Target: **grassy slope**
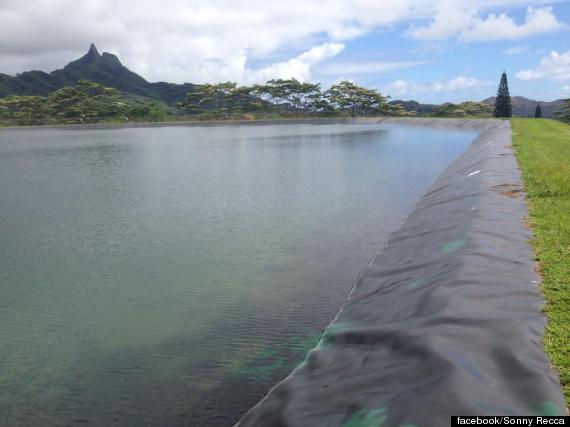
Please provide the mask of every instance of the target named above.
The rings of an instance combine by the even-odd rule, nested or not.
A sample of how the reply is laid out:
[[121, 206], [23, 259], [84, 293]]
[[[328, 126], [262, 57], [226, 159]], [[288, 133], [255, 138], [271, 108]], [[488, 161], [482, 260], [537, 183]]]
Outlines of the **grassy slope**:
[[545, 310], [548, 316], [548, 324], [544, 341], [545, 347], [560, 375], [567, 402], [570, 402], [570, 126], [557, 121], [545, 119], [512, 119], [513, 141], [530, 202], [530, 220], [534, 234], [533, 244], [543, 276], [542, 288], [547, 301]]

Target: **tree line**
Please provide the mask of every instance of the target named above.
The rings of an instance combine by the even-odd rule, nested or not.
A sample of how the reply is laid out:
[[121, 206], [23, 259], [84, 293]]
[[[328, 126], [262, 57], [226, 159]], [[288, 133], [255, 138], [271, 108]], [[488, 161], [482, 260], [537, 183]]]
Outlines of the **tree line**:
[[166, 112], [159, 104], [151, 102], [127, 102], [116, 89], [107, 87], [87, 80], [80, 80], [76, 85], [64, 87], [53, 92], [47, 96], [11, 96], [4, 98], [0, 98], [0, 120], [11, 124], [22, 125], [39, 125], [111, 122], [128, 120], [129, 115], [150, 120], [163, 118]]
[[348, 81], [343, 81], [332, 86], [327, 90], [323, 91], [320, 84], [304, 83], [294, 79], [272, 79], [263, 84], [257, 84], [250, 86], [240, 86], [234, 82], [226, 82], [215, 84], [205, 84], [198, 87], [195, 91], [189, 92], [184, 100], [175, 106], [189, 114], [198, 114], [213, 112], [223, 115], [230, 115], [234, 113], [280, 113], [286, 115], [330, 115], [341, 114], [353, 117], [358, 116], [389, 115], [402, 115], [407, 114], [401, 106], [392, 105], [388, 103], [388, 97], [383, 95], [377, 90], [365, 88]]
[[[303, 83], [295, 79], [274, 79], [262, 84], [241, 86], [233, 82], [200, 85], [186, 95], [184, 100], [170, 107], [162, 103], [123, 94], [114, 89], [86, 80], [81, 80], [77, 84], [59, 89], [46, 96], [11, 96], [0, 99], [0, 122], [6, 124], [29, 125], [69, 124], [111, 122], [179, 120], [187, 118], [204, 119], [248, 119], [268, 117], [343, 117], [415, 115], [415, 112], [406, 112], [401, 105], [388, 104], [389, 97], [382, 95], [379, 91], [362, 87], [348, 81], [343, 81], [323, 91], [320, 84]], [[446, 103], [439, 106], [431, 116], [442, 117], [510, 117], [512, 111], [506, 78], [503, 73], [495, 107], [480, 102]], [[570, 100], [567, 100], [558, 116], [563, 121], [570, 122]]]
[[480, 102], [467, 101], [459, 104], [445, 103], [439, 106], [433, 114], [436, 117], [492, 117], [494, 114], [493, 106]]
[[46, 96], [12, 96], [0, 99], [0, 121], [20, 125], [113, 122], [122, 121], [154, 121], [187, 117], [223, 119], [231, 118], [280, 117], [325, 116], [347, 116], [404, 115], [409, 114], [401, 106], [388, 104], [388, 97], [373, 89], [368, 89], [347, 81], [343, 81], [323, 91], [320, 84], [303, 83], [295, 79], [274, 79], [262, 84], [241, 86], [233, 82], [200, 85], [186, 95], [184, 100], [169, 107], [162, 103], [137, 100], [128, 95], [121, 95], [117, 90], [86, 80], [79, 81], [76, 85], [64, 87]]

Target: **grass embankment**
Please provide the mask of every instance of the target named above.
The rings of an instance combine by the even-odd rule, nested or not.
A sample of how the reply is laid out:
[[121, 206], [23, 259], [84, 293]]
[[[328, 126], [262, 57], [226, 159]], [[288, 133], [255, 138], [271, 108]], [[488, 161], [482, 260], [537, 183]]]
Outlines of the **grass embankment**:
[[521, 168], [530, 206], [530, 222], [534, 233], [533, 244], [543, 277], [542, 286], [546, 301], [545, 310], [548, 316], [548, 323], [544, 343], [552, 362], [560, 374], [566, 399], [570, 404], [570, 126], [557, 121], [545, 119], [512, 119], [513, 142], [520, 168]]

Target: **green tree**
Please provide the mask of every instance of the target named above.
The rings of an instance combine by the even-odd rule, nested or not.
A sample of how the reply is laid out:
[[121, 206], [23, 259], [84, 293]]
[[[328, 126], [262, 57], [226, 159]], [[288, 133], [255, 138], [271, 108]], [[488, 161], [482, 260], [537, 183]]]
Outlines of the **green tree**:
[[282, 79], [273, 79], [266, 82], [266, 83], [262, 88], [262, 95], [265, 95], [265, 99], [269, 102], [275, 107], [280, 110], [289, 110], [293, 108], [289, 99], [291, 90], [291, 81]]
[[562, 111], [557, 113], [557, 114], [561, 120], [570, 123], [570, 99], [566, 99], [563, 104]]
[[504, 118], [508, 118], [512, 117], [512, 109], [511, 100], [509, 92], [506, 72], [503, 72], [501, 78], [495, 102], [494, 117]]
[[235, 92], [238, 84], [232, 82], [221, 82], [223, 83], [212, 84], [208, 83], [200, 86], [188, 93], [183, 101], [175, 105], [189, 114], [204, 112], [208, 110], [212, 110], [225, 113], [232, 112], [236, 106], [235, 99]]
[[321, 95], [320, 84], [302, 83], [293, 78], [291, 79], [276, 79], [270, 80], [264, 85], [258, 87], [259, 94], [263, 99], [272, 104], [277, 109], [282, 111], [303, 112], [312, 112]]
[[29, 125], [59, 123], [73, 123], [96, 122], [108, 119], [124, 118], [129, 106], [119, 97], [116, 90], [85, 80], [81, 80], [76, 85], [64, 87], [52, 93], [46, 97], [40, 96], [15, 96], [2, 99], [0, 105], [0, 118], [18, 124]]
[[239, 86], [235, 83], [230, 82], [202, 85], [195, 90], [188, 93], [185, 99], [175, 106], [189, 113], [197, 113], [209, 111], [228, 113], [236, 112], [271, 111], [294, 112], [315, 112], [319, 107], [322, 96], [319, 84], [302, 83], [295, 79], [273, 79], [263, 85], [257, 84], [253, 86]]
[[203, 102], [212, 103], [218, 111], [225, 112], [232, 112], [235, 107], [235, 98], [232, 96], [237, 88], [237, 84], [233, 82], [223, 82], [221, 83], [204, 85], [203, 91], [206, 97]]
[[468, 101], [459, 104], [447, 103], [440, 105], [433, 115], [437, 117], [491, 117], [493, 113], [493, 108], [488, 104], [477, 102]]
[[415, 111], [406, 111], [404, 107], [400, 104], [392, 104], [386, 103], [382, 110], [381, 111], [382, 114], [392, 116], [414, 116], [418, 113]]
[[336, 109], [345, 112], [349, 112], [352, 117], [354, 117], [358, 110], [360, 102], [360, 97], [363, 92], [362, 88], [349, 81], [341, 81], [339, 84], [331, 86], [326, 93], [326, 97], [329, 103]]
[[160, 121], [165, 119], [167, 114], [166, 109], [163, 105], [155, 102], [145, 102], [130, 106], [128, 113], [129, 120], [133, 119], [136, 120]]
[[540, 103], [537, 103], [535, 110], [534, 117], [537, 118], [542, 118], [542, 114], [541, 110]]
[[273, 103], [273, 87], [268, 85], [259, 84], [255, 84], [252, 88], [251, 95], [255, 98], [256, 106], [258, 111], [269, 112], [276, 109]]
[[6, 100], [4, 98], [0, 98], [0, 120], [7, 120], [9, 116], [9, 110], [6, 104]]
[[19, 125], [32, 125], [49, 124], [49, 118], [52, 112], [50, 106], [46, 97], [38, 96], [11, 96], [3, 99], [0, 105], [0, 117], [6, 120]]
[[306, 112], [317, 112], [322, 104], [323, 96], [320, 84], [304, 83], [299, 87], [299, 96], [298, 94], [300, 110]]
[[199, 87], [198, 89], [188, 92], [183, 100], [173, 105], [188, 114], [197, 114], [203, 112], [202, 100], [204, 99], [204, 95]]
[[376, 90], [368, 89], [358, 86], [351, 82], [347, 81], [343, 81], [338, 84], [331, 87], [325, 94], [327, 100], [334, 108], [347, 113], [354, 117], [358, 114], [367, 115], [389, 113], [396, 110], [388, 106], [387, 101], [387, 97], [383, 96]]
[[90, 123], [121, 118], [126, 118], [129, 110], [128, 104], [121, 99], [116, 89], [105, 87], [99, 84], [85, 80], [80, 80], [76, 85], [64, 87], [50, 94], [47, 99], [51, 109], [54, 113], [55, 118], [58, 122], [69, 123]]
[[236, 86], [230, 93], [228, 96], [231, 110], [235, 112], [244, 112], [242, 113], [257, 111], [261, 110], [261, 106], [258, 100], [255, 95], [255, 90], [253, 86]]

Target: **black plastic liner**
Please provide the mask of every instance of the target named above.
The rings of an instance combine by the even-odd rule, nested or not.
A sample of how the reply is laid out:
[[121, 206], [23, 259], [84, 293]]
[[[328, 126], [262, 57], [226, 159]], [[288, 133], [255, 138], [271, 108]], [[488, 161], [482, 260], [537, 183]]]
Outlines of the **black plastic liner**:
[[532, 234], [522, 223], [527, 212], [522, 193], [521, 179], [511, 145], [511, 129], [508, 121], [482, 120], [393, 119], [386, 122], [425, 126], [475, 129], [481, 133], [467, 151], [448, 168], [429, 189], [400, 229], [394, 233], [385, 247], [360, 275], [348, 298], [318, 344], [289, 376], [273, 388], [263, 400], [241, 419], [239, 426], [342, 426], [346, 427], [413, 426], [448, 426], [452, 415], [554, 415], [567, 413], [557, 374], [550, 367], [541, 343], [546, 319], [541, 310], [543, 299], [538, 290], [539, 278], [528, 242]]

